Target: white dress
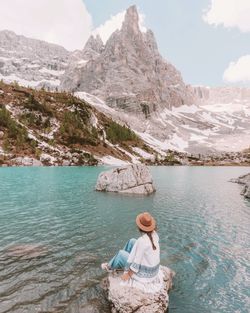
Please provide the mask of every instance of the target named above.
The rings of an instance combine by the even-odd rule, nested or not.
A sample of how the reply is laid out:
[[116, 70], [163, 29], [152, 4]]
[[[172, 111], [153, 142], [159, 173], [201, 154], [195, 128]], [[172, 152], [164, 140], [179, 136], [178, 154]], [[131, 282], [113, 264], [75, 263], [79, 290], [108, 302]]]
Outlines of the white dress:
[[155, 246], [156, 246], [156, 250], [153, 250], [152, 244], [147, 234], [142, 235], [141, 237], [137, 239], [130, 253], [127, 261], [127, 265], [125, 271], [131, 269], [134, 273], [130, 279], [126, 281], [122, 281], [120, 285], [133, 287], [138, 288], [145, 292], [152, 293], [158, 292], [162, 288], [163, 284], [163, 275], [160, 269], [160, 254], [159, 239], [158, 234], [154, 231], [152, 234], [153, 241]]

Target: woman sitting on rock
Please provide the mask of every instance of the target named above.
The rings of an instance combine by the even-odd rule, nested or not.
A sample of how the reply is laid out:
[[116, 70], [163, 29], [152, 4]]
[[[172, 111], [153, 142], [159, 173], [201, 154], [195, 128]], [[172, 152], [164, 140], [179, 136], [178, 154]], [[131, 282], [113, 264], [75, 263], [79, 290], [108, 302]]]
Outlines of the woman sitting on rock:
[[149, 213], [145, 212], [146, 213], [139, 214], [136, 218], [136, 223], [142, 236], [137, 239], [131, 239], [126, 243], [125, 247], [121, 250], [111, 259], [109, 263], [104, 263], [100, 266], [107, 271], [111, 271], [123, 268], [124, 272], [121, 277], [122, 281], [122, 285], [138, 288], [145, 292], [156, 292], [161, 289], [163, 282], [162, 274], [159, 269], [160, 263], [160, 255], [159, 238], [156, 232], [156, 224], [154, 218]]

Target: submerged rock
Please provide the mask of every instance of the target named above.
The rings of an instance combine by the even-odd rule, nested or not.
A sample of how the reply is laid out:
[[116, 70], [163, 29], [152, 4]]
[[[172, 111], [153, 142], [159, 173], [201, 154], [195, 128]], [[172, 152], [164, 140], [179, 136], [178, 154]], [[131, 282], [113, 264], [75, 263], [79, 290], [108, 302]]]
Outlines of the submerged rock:
[[21, 245], [16, 245], [9, 247], [5, 250], [6, 255], [10, 257], [18, 257], [22, 259], [30, 259], [38, 257], [45, 256], [48, 252], [48, 248], [45, 246], [38, 244], [19, 244]]
[[141, 164], [135, 164], [131, 165], [120, 167], [103, 172], [99, 175], [96, 186], [96, 191], [102, 191], [123, 193], [132, 194], [138, 194], [147, 195], [155, 192], [155, 186], [154, 188], [152, 177], [149, 170], [145, 165]]
[[244, 186], [242, 191], [241, 194], [245, 196], [245, 197], [250, 199], [250, 173], [248, 173], [248, 174], [240, 176], [239, 178], [235, 179], [231, 179], [230, 181], [235, 183], [242, 184]]
[[103, 282], [103, 286], [106, 290], [108, 299], [111, 305], [111, 309], [112, 313], [163, 313], [167, 311], [169, 300], [168, 291], [171, 289], [174, 272], [165, 266], [161, 266], [160, 269], [163, 273], [164, 279], [164, 283], [162, 288], [159, 292], [155, 293], [145, 293], [139, 289], [131, 287], [125, 287], [119, 284], [121, 283], [120, 274], [110, 274]]

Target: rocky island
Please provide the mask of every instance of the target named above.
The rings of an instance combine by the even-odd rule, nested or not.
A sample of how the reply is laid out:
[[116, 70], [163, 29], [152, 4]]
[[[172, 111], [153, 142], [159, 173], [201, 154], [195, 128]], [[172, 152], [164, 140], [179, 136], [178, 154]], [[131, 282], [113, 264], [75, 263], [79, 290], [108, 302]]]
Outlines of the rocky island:
[[163, 313], [167, 310], [169, 302], [169, 298], [168, 293], [172, 286], [172, 281], [175, 274], [172, 270], [162, 265], [160, 268], [161, 272], [162, 270], [164, 283], [162, 288], [159, 292], [154, 294], [144, 293], [138, 289], [130, 287], [125, 287], [120, 285], [120, 275], [114, 273], [109, 275], [108, 278], [104, 279], [103, 285], [107, 292], [107, 297], [111, 305], [111, 309], [112, 313]]
[[151, 194], [155, 192], [155, 186], [154, 188], [152, 177], [149, 170], [145, 165], [139, 164], [132, 164], [134, 165], [120, 167], [107, 171], [100, 173], [97, 181], [96, 188], [97, 191], [101, 191], [114, 192], [128, 194], [136, 194], [147, 195]]

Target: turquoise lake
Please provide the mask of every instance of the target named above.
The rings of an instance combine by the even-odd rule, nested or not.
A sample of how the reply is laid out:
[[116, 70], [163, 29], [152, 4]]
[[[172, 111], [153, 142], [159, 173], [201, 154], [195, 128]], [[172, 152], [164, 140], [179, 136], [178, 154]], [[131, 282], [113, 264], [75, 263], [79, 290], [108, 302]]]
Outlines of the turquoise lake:
[[[169, 313], [250, 313], [250, 202], [240, 195], [242, 187], [237, 184], [230, 183], [229, 179], [250, 172], [250, 168], [234, 167], [150, 167], [157, 191], [153, 196], [146, 197], [111, 194], [94, 192], [97, 175], [107, 167], [60, 167], [56, 168], [0, 168], [0, 313], [31, 313], [35, 312], [80, 313], [96, 312], [105, 313], [110, 311], [99, 283], [105, 276], [99, 265], [110, 258], [130, 238], [139, 236], [134, 220], [139, 212], [150, 211], [157, 220], [161, 246], [161, 263], [170, 267], [176, 272], [173, 289], [170, 294]], [[42, 255], [30, 258], [11, 254], [13, 246], [38, 244], [42, 246]]]

